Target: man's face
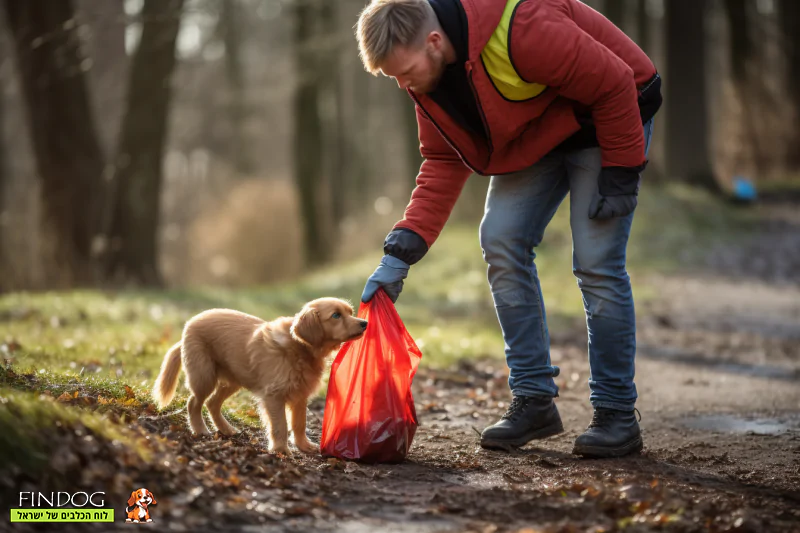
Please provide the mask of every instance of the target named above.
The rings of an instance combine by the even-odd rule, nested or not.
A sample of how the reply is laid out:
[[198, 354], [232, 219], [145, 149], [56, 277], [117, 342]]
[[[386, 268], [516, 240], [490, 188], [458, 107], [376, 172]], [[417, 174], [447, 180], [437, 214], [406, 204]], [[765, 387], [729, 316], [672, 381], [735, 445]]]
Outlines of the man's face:
[[398, 46], [394, 48], [384, 62], [381, 68], [383, 74], [396, 80], [398, 86], [402, 89], [410, 89], [414, 92], [422, 94], [431, 92], [435, 89], [444, 73], [447, 64], [442, 49], [442, 39], [440, 34], [435, 31], [429, 34], [423, 44], [415, 46]]

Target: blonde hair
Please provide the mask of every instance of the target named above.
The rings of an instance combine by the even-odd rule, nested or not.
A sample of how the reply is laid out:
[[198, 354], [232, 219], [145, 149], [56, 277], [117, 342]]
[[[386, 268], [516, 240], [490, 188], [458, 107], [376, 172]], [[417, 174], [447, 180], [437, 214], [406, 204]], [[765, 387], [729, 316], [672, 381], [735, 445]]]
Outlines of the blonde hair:
[[359, 55], [367, 71], [376, 76], [380, 71], [380, 67], [395, 46], [405, 46], [417, 44], [429, 31], [438, 28], [438, 20], [428, 0], [374, 0], [360, 12], [356, 31], [359, 47]]

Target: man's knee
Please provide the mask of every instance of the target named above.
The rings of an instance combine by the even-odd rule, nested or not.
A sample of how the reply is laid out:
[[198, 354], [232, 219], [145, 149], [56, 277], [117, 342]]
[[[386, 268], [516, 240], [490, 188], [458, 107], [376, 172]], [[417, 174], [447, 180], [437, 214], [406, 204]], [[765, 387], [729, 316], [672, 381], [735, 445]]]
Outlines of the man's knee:
[[626, 251], [628, 236], [623, 227], [616, 227], [603, 232], [591, 231], [586, 227], [587, 231], [573, 231], [573, 272], [580, 280], [581, 276], [612, 280], [626, 278]]
[[625, 250], [608, 249], [601, 246], [580, 246], [576, 244], [573, 256], [573, 272], [581, 288], [590, 290], [595, 289], [614, 288], [614, 292], [618, 292], [619, 288], [625, 286], [630, 283], [625, 263]]
[[531, 261], [533, 257], [532, 251], [536, 241], [526, 234], [508, 220], [502, 217], [496, 216], [494, 217], [484, 217], [479, 230], [479, 239], [484, 260], [490, 267], [505, 268], [514, 268], [523, 267]]

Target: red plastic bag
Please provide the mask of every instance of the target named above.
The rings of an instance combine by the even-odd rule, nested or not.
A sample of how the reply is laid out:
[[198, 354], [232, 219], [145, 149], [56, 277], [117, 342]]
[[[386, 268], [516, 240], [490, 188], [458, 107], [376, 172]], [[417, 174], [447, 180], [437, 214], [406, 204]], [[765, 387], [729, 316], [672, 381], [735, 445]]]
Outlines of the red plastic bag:
[[358, 316], [369, 321], [367, 329], [362, 338], [343, 344], [332, 365], [324, 413], [321, 446], [322, 455], [369, 462], [401, 462], [407, 455], [418, 424], [410, 386], [421, 358], [421, 353], [406, 329], [389, 297], [380, 289], [369, 303], [360, 305]]

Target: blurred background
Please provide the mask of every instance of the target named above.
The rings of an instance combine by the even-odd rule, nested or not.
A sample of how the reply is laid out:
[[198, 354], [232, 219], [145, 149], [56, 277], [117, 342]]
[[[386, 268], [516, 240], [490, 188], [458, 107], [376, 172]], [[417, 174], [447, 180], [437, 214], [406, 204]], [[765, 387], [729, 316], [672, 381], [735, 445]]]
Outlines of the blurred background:
[[[95, 286], [239, 286], [282, 281], [329, 263], [380, 252], [383, 237], [403, 213], [420, 161], [412, 101], [391, 80], [369, 76], [359, 62], [353, 28], [365, 0], [5, 0], [0, 15], [0, 140], [0, 291]], [[656, 118], [657, 127], [646, 182], [683, 183], [725, 198], [735, 196], [737, 175], [767, 193], [799, 180], [800, 109], [800, 4], [796, 0], [599, 0], [586, 2], [616, 23], [651, 56], [664, 78], [665, 105]], [[474, 224], [480, 219], [487, 180], [474, 176], [452, 220]]]

